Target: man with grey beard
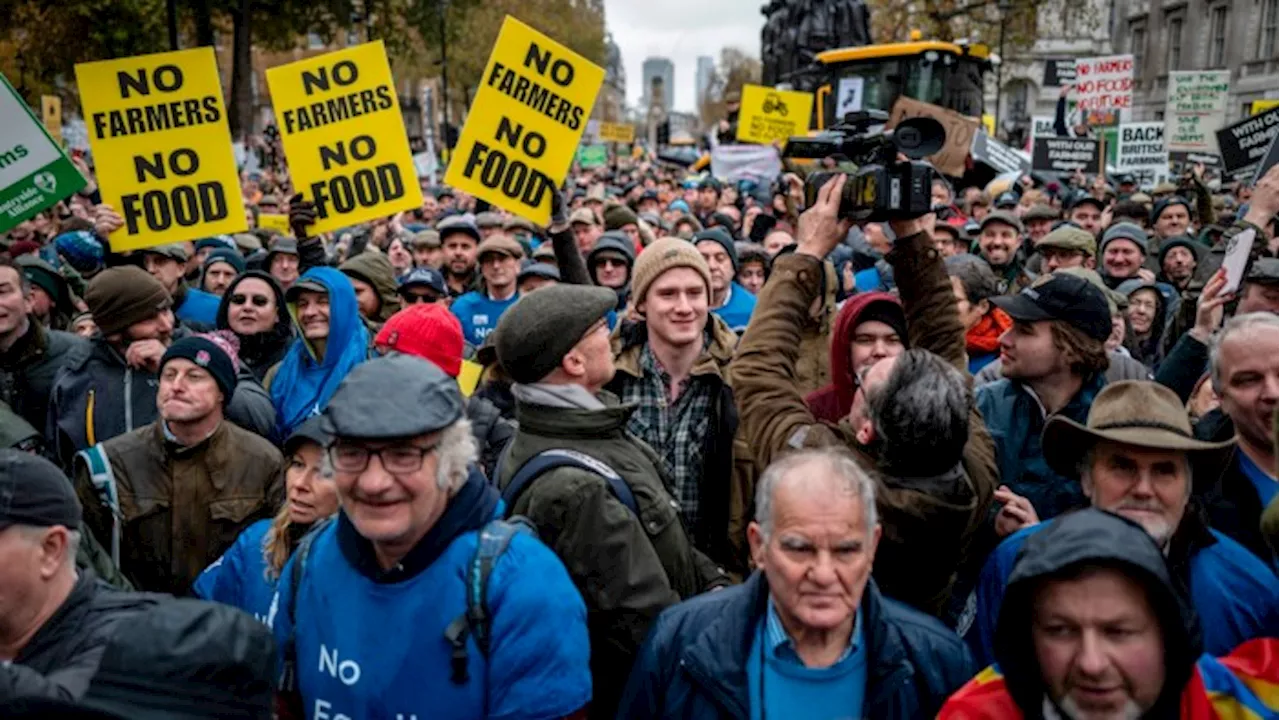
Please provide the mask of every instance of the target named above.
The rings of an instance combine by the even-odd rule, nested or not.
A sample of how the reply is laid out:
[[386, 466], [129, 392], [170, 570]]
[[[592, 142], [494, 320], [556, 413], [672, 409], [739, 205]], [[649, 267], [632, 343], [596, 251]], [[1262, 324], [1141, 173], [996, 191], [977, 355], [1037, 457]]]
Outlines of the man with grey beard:
[[[1235, 443], [1196, 441], [1184, 408], [1172, 390], [1151, 381], [1123, 381], [1107, 385], [1094, 400], [1086, 425], [1055, 415], [1046, 426], [1043, 442], [1047, 461], [1060, 475], [1078, 476], [1092, 507], [1122, 516], [1142, 527], [1166, 557], [1169, 571], [1181, 588], [1185, 588], [1202, 627], [1205, 651], [1214, 656], [1225, 655], [1248, 639], [1273, 636], [1280, 620], [1275, 599], [1280, 590], [1274, 570], [1239, 543], [1206, 525], [1192, 497], [1193, 466], [1208, 472]], [[1050, 525], [1041, 522], [1019, 530], [1005, 539], [987, 559], [959, 627], [980, 665], [995, 661], [999, 651], [997, 621], [1008, 592], [1016, 560], [1030, 549], [1031, 539]]]

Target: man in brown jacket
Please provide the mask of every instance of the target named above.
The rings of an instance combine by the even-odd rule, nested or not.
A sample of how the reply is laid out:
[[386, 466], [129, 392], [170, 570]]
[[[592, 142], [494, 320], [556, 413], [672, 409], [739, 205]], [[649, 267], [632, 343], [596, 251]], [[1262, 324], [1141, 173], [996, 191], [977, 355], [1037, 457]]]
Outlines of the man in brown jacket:
[[[894, 269], [908, 323], [910, 352], [898, 358], [885, 358], [861, 374], [850, 417], [835, 425], [815, 421], [793, 379], [800, 335], [823, 297], [823, 258], [846, 236], [848, 221], [837, 218], [843, 178], [835, 178], [821, 189], [816, 205], [800, 216], [797, 252], [777, 259], [770, 279], [759, 296], [755, 315], [739, 346], [730, 371], [747, 445], [755, 451], [757, 466], [765, 466], [792, 449], [842, 445], [854, 450], [862, 464], [876, 472], [877, 500], [884, 528], [873, 573], [885, 594], [941, 616], [958, 568], [966, 567], [998, 482], [993, 443], [974, 405], [967, 372], [963, 330], [942, 258], [920, 220], [892, 222], [897, 240], [887, 258]], [[945, 402], [928, 416], [911, 416], [910, 398], [919, 398], [933, 387]]]
[[258, 519], [272, 516], [282, 500], [282, 456], [267, 440], [224, 420], [223, 409], [237, 382], [234, 361], [219, 345], [203, 336], [192, 336], [173, 343], [161, 358], [157, 402], [160, 418], [155, 422], [78, 453], [75, 463], [76, 489], [84, 508], [85, 523], [104, 547], [110, 549], [115, 563], [139, 590], [187, 594], [194, 579], [229, 548], [243, 529]]

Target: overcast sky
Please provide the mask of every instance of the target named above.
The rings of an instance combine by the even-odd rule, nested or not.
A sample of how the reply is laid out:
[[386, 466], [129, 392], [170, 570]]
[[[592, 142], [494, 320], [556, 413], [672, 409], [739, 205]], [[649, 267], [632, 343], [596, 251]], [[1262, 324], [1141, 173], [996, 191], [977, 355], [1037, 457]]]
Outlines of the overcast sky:
[[706, 55], [718, 61], [721, 48], [735, 46], [755, 57], [760, 57], [760, 31], [765, 18], [760, 12], [763, 0], [606, 0], [606, 25], [620, 49], [627, 77], [627, 99], [629, 106], [638, 104], [642, 91], [641, 73], [643, 61], [649, 56], [667, 57], [673, 62], [675, 77], [675, 110], [694, 112], [696, 57]]

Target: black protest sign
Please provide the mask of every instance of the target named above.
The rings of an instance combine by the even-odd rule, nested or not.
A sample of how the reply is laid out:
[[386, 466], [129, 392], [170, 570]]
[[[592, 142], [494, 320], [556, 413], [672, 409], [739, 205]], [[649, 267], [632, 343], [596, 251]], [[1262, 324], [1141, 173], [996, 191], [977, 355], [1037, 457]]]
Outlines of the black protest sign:
[[1033, 144], [1032, 161], [1032, 170], [1060, 173], [1072, 173], [1078, 170], [1088, 173], [1099, 173], [1099, 141], [1091, 138], [1058, 138], [1037, 138]]
[[1073, 57], [1064, 59], [1050, 59], [1045, 61], [1045, 67], [1042, 85], [1046, 87], [1059, 87], [1074, 84], [1076, 79], [1076, 61]]
[[971, 154], [975, 162], [981, 162], [993, 168], [1000, 174], [1013, 172], [1026, 173], [1031, 170], [1031, 162], [1015, 150], [991, 137], [984, 131], [975, 133], [971, 147]]
[[1251, 168], [1262, 160], [1266, 154], [1271, 140], [1277, 132], [1277, 123], [1280, 118], [1280, 108], [1273, 108], [1267, 111], [1218, 130], [1217, 136], [1224, 169], [1232, 176]]

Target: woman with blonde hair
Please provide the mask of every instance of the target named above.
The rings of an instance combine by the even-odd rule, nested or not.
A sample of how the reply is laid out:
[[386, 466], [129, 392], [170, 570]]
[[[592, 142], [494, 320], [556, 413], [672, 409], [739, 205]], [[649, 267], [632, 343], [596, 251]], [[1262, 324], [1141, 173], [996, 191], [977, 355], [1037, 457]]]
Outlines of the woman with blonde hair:
[[326, 458], [330, 436], [322, 430], [320, 417], [313, 417], [299, 426], [284, 444], [286, 500], [273, 519], [261, 520], [246, 528], [229, 549], [197, 578], [193, 586], [193, 594], [200, 598], [234, 606], [262, 620], [266, 620], [281, 570], [300, 540], [314, 525], [337, 511], [339, 503]]

